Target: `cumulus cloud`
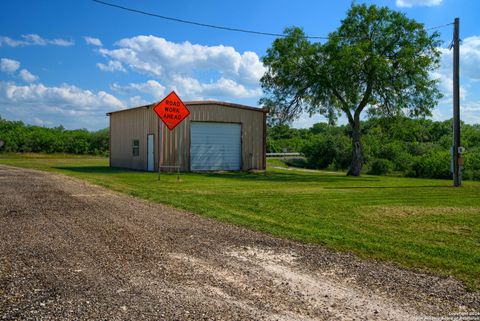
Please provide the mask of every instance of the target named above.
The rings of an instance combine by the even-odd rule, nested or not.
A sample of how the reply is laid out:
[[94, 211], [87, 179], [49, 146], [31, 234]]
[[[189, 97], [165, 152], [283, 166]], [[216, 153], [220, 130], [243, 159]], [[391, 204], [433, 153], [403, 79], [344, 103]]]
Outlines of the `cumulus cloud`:
[[[464, 39], [463, 40], [460, 47], [460, 57], [461, 69], [462, 77], [477, 81], [480, 80], [480, 36], [472, 36]], [[442, 68], [445, 69], [451, 70], [452, 64], [453, 51], [445, 48], [441, 48], [442, 56]]]
[[76, 107], [67, 111], [69, 113], [81, 110], [89, 110], [105, 106], [118, 109], [123, 107], [123, 103], [111, 95], [103, 91], [100, 91], [96, 93], [89, 90], [85, 90], [72, 85], [63, 84], [57, 87], [49, 87], [42, 84], [31, 84], [23, 86], [19, 86], [14, 83], [8, 83], [2, 82], [0, 89], [0, 99], [16, 103], [43, 103], [54, 104], [59, 107]]
[[45, 126], [49, 127], [54, 125], [55, 124], [51, 121], [41, 119], [37, 117], [34, 117], [33, 119], [33, 123], [38, 126]]
[[[15, 73], [19, 68], [21, 64], [20, 62], [12, 59], [5, 58], [1, 58], [0, 61], [0, 71], [4, 72], [8, 74], [16, 76]], [[38, 80], [38, 76], [35, 75], [31, 73], [26, 69], [22, 69], [18, 74], [18, 75], [23, 81], [28, 82], [33, 82], [37, 80]]]
[[26, 82], [33, 82], [37, 80], [38, 80], [38, 76], [34, 75], [27, 70], [26, 69], [22, 69], [19, 73], [19, 76]]
[[0, 61], [0, 70], [3, 72], [11, 74], [18, 70], [18, 69], [20, 66], [20, 62], [12, 59], [5, 58], [1, 58]]
[[117, 61], [114, 61], [110, 60], [107, 64], [99, 63], [97, 63], [97, 66], [100, 70], [110, 72], [119, 71], [126, 72], [126, 70], [123, 66], [121, 62]]
[[104, 49], [99, 50], [105, 56], [120, 61], [136, 71], [154, 76], [160, 76], [164, 73], [170, 74], [172, 70], [176, 73], [207, 70], [211, 70], [218, 71], [221, 75], [252, 82], [258, 82], [259, 78], [263, 75], [264, 69], [256, 53], [248, 51], [242, 54], [236, 51], [233, 47], [220, 45], [216, 46], [206, 46], [195, 44], [191, 44], [190, 42], [176, 43], [168, 41], [163, 38], [152, 36], [137, 36], [135, 37], [122, 39], [115, 44], [121, 48], [112, 50]]
[[[181, 94], [183, 100], [225, 100], [233, 97], [240, 98], [255, 98], [260, 96], [261, 92], [260, 88], [250, 89], [230, 79], [221, 78], [215, 81], [203, 83], [194, 78], [178, 75], [174, 75], [169, 83], [169, 88]], [[122, 94], [131, 94], [138, 93], [147, 94], [155, 100], [160, 100], [164, 98], [167, 92], [166, 87], [155, 80], [149, 80], [142, 83], [130, 83], [127, 85], [112, 84], [111, 89]]]
[[[451, 103], [453, 98], [453, 84], [452, 71], [448, 72], [441, 70], [442, 71], [431, 72], [431, 78], [434, 79], [439, 80], [439, 89], [442, 93], [444, 97], [442, 99], [442, 103]], [[468, 90], [464, 86], [460, 86], [460, 96], [461, 100], [465, 100], [468, 93]]]
[[207, 83], [203, 83], [194, 78], [175, 75], [172, 80], [172, 86], [176, 91], [184, 94], [185, 99], [193, 100], [212, 99], [210, 98], [221, 99], [233, 97], [240, 98], [249, 98], [258, 97], [262, 94], [260, 88], [248, 89], [243, 85], [236, 82], [230, 79], [223, 78]]
[[[461, 44], [460, 51], [460, 95], [461, 119], [467, 123], [480, 123], [480, 118], [479, 114], [480, 108], [480, 87], [480, 36], [472, 36], [464, 39]], [[444, 94], [444, 98], [439, 101], [439, 105], [433, 112], [433, 120], [443, 120], [450, 119], [452, 115], [453, 87], [453, 51], [446, 48], [439, 48], [441, 55], [441, 61], [439, 69], [431, 74], [432, 78], [439, 80], [439, 89]]]
[[125, 94], [129, 94], [137, 92], [149, 94], [151, 96], [156, 100], [160, 100], [164, 98], [166, 88], [158, 82], [154, 80], [149, 80], [143, 83], [130, 83], [124, 86], [115, 83], [110, 87], [117, 92]]
[[405, 7], [410, 8], [416, 6], [427, 6], [431, 7], [432, 6], [436, 6], [441, 4], [443, 0], [396, 0], [396, 5], [399, 7]]
[[18, 85], [12, 82], [0, 82], [0, 114], [9, 119], [20, 119], [29, 123], [40, 123], [34, 119], [40, 119], [46, 124], [63, 125], [68, 128], [77, 128], [82, 127], [92, 129], [96, 129], [104, 127], [107, 125], [105, 113], [109, 111], [125, 108], [125, 104], [113, 95], [103, 91], [96, 92], [84, 89], [71, 85], [66, 84], [50, 87], [40, 83], [24, 85]]
[[15, 39], [5, 36], [0, 36], [0, 46], [18, 47], [19, 46], [31, 46], [35, 45], [40, 46], [52, 45], [63, 46], [71, 46], [75, 43], [71, 40], [61, 39], [60, 38], [52, 39], [46, 39], [36, 34], [27, 34], [25, 35], [21, 35], [21, 39]]
[[104, 46], [103, 45], [100, 39], [92, 37], [85, 36], [84, 38], [86, 43], [90, 45], [97, 46], [102, 47], [100, 46]]
[[[218, 99], [257, 98], [262, 94], [258, 82], [265, 70], [257, 54], [249, 51], [243, 53], [237, 52], [234, 47], [220, 45], [214, 46], [205, 46], [188, 42], [178, 43], [171, 42], [159, 37], [144, 35], [122, 39], [115, 44], [118, 48], [114, 49], [100, 48], [99, 53], [109, 60], [107, 64], [98, 63], [97, 66], [103, 71], [115, 71], [121, 68], [128, 68], [135, 72], [157, 78], [165, 88], [178, 90], [184, 99], [200, 99], [205, 98]], [[137, 86], [139, 92], [145, 92], [145, 87]], [[143, 84], [148, 87], [148, 83]]]
[[[480, 36], [472, 36], [464, 39], [460, 48], [461, 80], [460, 97], [464, 102], [469, 92], [468, 87], [478, 87], [480, 76]], [[441, 61], [440, 68], [432, 74], [432, 78], [440, 80], [440, 89], [444, 95], [444, 102], [451, 102], [453, 91], [452, 64], [453, 66], [453, 51], [446, 48], [439, 48], [441, 55]], [[470, 90], [474, 92], [478, 90]]]

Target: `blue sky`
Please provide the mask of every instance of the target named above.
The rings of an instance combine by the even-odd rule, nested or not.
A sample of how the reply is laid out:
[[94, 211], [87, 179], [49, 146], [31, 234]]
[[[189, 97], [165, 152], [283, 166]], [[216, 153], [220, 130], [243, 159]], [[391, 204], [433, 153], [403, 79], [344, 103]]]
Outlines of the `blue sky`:
[[[62, 125], [70, 129], [76, 128], [99, 129], [109, 126], [106, 112], [158, 101], [174, 88], [183, 100], [221, 100], [256, 106], [262, 94], [258, 81], [264, 71], [260, 60], [275, 37], [237, 33], [177, 23], [115, 9], [87, 0], [68, 1], [60, 0], [3, 0], [0, 15], [0, 117], [48, 127]], [[276, 33], [281, 33], [286, 26], [300, 26], [311, 36], [325, 36], [338, 27], [352, 1], [277, 0], [269, 1], [203, 1], [105, 0], [113, 3], [163, 15], [217, 25]], [[477, 15], [480, 10], [480, 2], [472, 0], [386, 0], [382, 1], [366, 1], [401, 11], [430, 28], [449, 23], [456, 17], [461, 18], [461, 103], [463, 120], [469, 123], [480, 123], [480, 33]], [[440, 79], [440, 88], [445, 95], [433, 113], [433, 120], [451, 119], [451, 51], [447, 49], [452, 37], [452, 25], [438, 29], [444, 42], [442, 49], [442, 65], [432, 76]], [[306, 127], [323, 119], [319, 116], [309, 117], [305, 115], [294, 123], [295, 127]]]

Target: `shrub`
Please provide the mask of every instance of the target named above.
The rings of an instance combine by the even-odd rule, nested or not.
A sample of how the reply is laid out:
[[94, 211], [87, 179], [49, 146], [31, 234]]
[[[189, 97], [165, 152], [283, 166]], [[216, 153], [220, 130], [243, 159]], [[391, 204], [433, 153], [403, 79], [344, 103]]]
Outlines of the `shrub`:
[[432, 151], [427, 154], [420, 156], [414, 157], [413, 162], [411, 168], [407, 172], [407, 176], [413, 177], [430, 178], [438, 178], [447, 179], [452, 177], [450, 166], [451, 161], [450, 151], [438, 150], [436, 151]]
[[393, 167], [394, 167], [392, 162], [386, 159], [378, 158], [380, 159], [375, 159], [370, 165], [370, 169], [367, 174], [377, 175], [381, 175], [386, 174], [392, 171]]
[[464, 168], [462, 172], [463, 179], [480, 180], [480, 148], [469, 150], [468, 148], [464, 156], [465, 157]]
[[323, 169], [331, 166], [336, 169], [343, 169], [349, 166], [351, 159], [351, 153], [350, 138], [343, 136], [333, 136], [329, 135], [327, 136], [317, 136], [315, 140], [306, 145], [302, 148], [302, 152], [307, 159], [307, 164], [308, 168]]

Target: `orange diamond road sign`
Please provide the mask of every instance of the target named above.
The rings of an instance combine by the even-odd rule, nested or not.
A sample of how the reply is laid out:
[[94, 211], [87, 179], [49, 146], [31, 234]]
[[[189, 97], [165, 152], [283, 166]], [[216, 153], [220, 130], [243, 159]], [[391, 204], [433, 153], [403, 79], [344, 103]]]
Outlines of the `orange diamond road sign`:
[[153, 109], [155, 112], [168, 128], [170, 130], [172, 130], [186, 118], [190, 113], [185, 105], [173, 90], [169, 95], [156, 105]]

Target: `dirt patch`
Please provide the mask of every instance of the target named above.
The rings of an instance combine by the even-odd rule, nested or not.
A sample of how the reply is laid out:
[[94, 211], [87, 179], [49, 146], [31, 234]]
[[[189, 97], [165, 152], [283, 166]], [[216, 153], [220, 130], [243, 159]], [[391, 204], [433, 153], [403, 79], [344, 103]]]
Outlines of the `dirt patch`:
[[400, 269], [390, 264], [361, 260], [351, 254], [330, 251], [320, 246], [302, 244], [272, 237], [116, 193], [81, 181], [43, 172], [0, 166], [0, 319], [87, 319], [254, 320], [415, 320], [423, 316], [447, 316], [451, 313], [461, 313], [480, 310], [480, 293], [467, 292], [461, 283], [452, 278], [444, 278]]

